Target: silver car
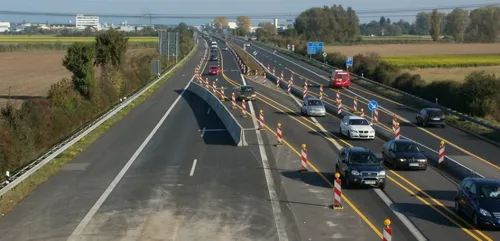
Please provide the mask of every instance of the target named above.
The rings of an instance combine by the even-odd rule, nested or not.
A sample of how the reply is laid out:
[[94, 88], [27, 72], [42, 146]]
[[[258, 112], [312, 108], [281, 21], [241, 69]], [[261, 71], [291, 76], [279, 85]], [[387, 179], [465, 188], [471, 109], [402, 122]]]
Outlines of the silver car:
[[303, 102], [303, 104], [301, 110], [302, 113], [308, 116], [318, 116], [322, 117], [326, 116], [326, 111], [325, 107], [323, 103], [320, 99], [310, 96], [312, 97], [306, 97]]

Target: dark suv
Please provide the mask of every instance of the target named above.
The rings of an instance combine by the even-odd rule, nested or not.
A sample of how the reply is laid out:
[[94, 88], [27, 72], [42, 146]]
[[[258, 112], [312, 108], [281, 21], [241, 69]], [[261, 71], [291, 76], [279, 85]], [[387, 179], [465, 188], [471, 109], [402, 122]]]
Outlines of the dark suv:
[[455, 212], [462, 214], [472, 219], [473, 225], [477, 228], [481, 228], [482, 226], [486, 226], [500, 228], [500, 180], [487, 178], [465, 178], [459, 186], [455, 200]]
[[445, 128], [445, 115], [443, 111], [441, 109], [437, 108], [424, 108], [419, 112], [417, 113], [416, 117], [416, 121], [417, 125], [419, 125], [423, 127], [430, 125], [438, 125], [442, 127], [443, 128]]
[[385, 189], [386, 177], [385, 169], [382, 162], [376, 156], [376, 155], [367, 148], [363, 147], [346, 147], [341, 150], [336, 165], [336, 170], [340, 175], [341, 180], [345, 187], [350, 188], [357, 186], [373, 186]]

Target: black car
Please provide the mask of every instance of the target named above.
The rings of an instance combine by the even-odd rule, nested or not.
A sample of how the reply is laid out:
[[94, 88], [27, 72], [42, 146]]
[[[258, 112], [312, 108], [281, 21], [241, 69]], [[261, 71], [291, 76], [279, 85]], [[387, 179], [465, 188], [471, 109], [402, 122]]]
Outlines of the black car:
[[427, 170], [427, 159], [423, 152], [416, 143], [408, 140], [401, 139], [397, 140], [393, 139], [385, 143], [382, 148], [382, 155], [383, 161], [391, 166], [395, 169], [403, 168]]
[[500, 179], [478, 178], [465, 178], [459, 186], [455, 200], [455, 213], [462, 214], [472, 219], [473, 225], [477, 228], [485, 226], [500, 228]]
[[336, 170], [340, 175], [341, 180], [345, 187], [350, 188], [357, 186], [376, 186], [381, 189], [385, 189], [386, 177], [385, 169], [382, 162], [377, 158], [375, 154], [365, 147], [345, 147], [340, 151], [339, 158], [336, 164]]
[[445, 115], [443, 111], [441, 109], [437, 108], [424, 108], [419, 112], [417, 113], [416, 117], [416, 121], [417, 125], [419, 125], [423, 127], [430, 125], [438, 125], [442, 127], [443, 128], [445, 128]]
[[216, 61], [220, 58], [217, 57], [219, 56], [215, 54], [216, 55], [212, 55], [211, 57], [211, 61]]
[[238, 100], [242, 100], [245, 99], [246, 101], [250, 100], [255, 101], [257, 97], [256, 96], [255, 90], [252, 86], [248, 85], [243, 85], [238, 89], [237, 90], [236, 97]]

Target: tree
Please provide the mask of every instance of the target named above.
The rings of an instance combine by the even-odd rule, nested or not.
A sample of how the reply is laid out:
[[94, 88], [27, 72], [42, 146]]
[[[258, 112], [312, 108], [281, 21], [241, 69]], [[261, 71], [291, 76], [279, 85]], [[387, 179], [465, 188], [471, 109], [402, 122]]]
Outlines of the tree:
[[125, 54], [127, 50], [128, 46], [128, 39], [123, 32], [118, 31], [113, 29], [111, 29], [104, 32], [98, 33], [96, 37], [96, 44], [95, 42], [96, 54], [95, 65], [100, 66], [105, 68], [109, 66], [116, 68], [119, 68], [124, 62], [125, 58]]
[[94, 45], [87, 43], [76, 42], [69, 47], [66, 55], [63, 61], [63, 66], [67, 69], [73, 74], [72, 79], [74, 88], [83, 96], [87, 98], [91, 98], [91, 91], [94, 84], [94, 78], [95, 76], [93, 66], [93, 62], [96, 55]]
[[472, 10], [470, 14], [470, 24], [466, 32], [466, 40], [469, 41], [490, 42], [494, 42], [500, 33], [500, 7], [484, 7], [478, 9]]
[[384, 26], [386, 23], [386, 18], [383, 16], [382, 16], [379, 21], [379, 25], [382, 26]]
[[273, 35], [277, 34], [277, 30], [273, 23], [269, 22], [265, 22], [260, 24], [259, 23], [259, 27], [256, 31], [257, 38], [260, 40], [266, 39]]
[[229, 23], [227, 18], [222, 16], [221, 16], [214, 18], [214, 26], [216, 30], [220, 30], [229, 28]]
[[430, 19], [431, 14], [425, 12], [421, 12], [417, 14], [417, 15], [414, 27], [414, 33], [418, 35], [426, 35], [430, 33]]
[[251, 25], [251, 21], [249, 17], [247, 16], [238, 16], [236, 20], [236, 23], [239, 37], [240, 36], [244, 36], [250, 31]]
[[464, 34], [467, 27], [469, 23], [469, 20], [468, 11], [464, 9], [459, 8], [455, 8], [451, 13], [447, 15], [447, 19], [445, 28], [447, 34], [452, 35], [457, 42], [463, 42], [464, 40]]
[[433, 41], [437, 41], [439, 38], [441, 34], [441, 24], [442, 16], [438, 11], [437, 9], [434, 9], [431, 15], [431, 24], [430, 33], [433, 40]]

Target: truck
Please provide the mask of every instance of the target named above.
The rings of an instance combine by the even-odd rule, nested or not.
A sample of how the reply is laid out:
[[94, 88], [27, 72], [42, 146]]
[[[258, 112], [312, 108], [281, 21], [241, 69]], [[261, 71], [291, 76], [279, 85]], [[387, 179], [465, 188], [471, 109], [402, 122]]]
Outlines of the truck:
[[337, 87], [335, 88], [339, 88], [343, 87], [348, 88], [350, 87], [351, 77], [349, 72], [348, 71], [340, 70], [336, 70], [332, 73], [329, 85], [332, 88]]

